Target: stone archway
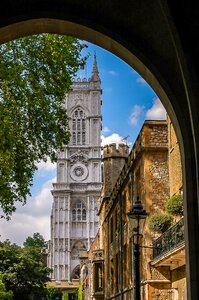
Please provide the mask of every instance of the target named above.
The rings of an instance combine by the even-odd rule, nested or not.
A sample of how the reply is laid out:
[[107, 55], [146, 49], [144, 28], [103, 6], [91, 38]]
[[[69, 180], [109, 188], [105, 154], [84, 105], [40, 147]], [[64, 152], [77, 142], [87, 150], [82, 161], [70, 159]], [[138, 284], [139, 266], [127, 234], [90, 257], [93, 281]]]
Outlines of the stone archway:
[[198, 64], [198, 42], [199, 30], [197, 25], [199, 12], [193, 4], [178, 4], [171, 0], [163, 1], [153, 0], [149, 2], [145, 0], [137, 1], [101, 0], [97, 2], [90, 0], [60, 0], [54, 1], [36, 0], [14, 0], [10, 1], [2, 0], [0, 6], [0, 43], [8, 40], [34, 33], [47, 32], [73, 35], [97, 44], [113, 53], [121, 58], [136, 70], [151, 86], [164, 104], [175, 127], [181, 148], [185, 193], [185, 219], [187, 266], [188, 299], [197, 299], [199, 294], [199, 276], [198, 272], [199, 266], [199, 187], [198, 183], [199, 141], [199, 124], [198, 120], [199, 108], [199, 93], [198, 89], [199, 83], [199, 78], [197, 74]]

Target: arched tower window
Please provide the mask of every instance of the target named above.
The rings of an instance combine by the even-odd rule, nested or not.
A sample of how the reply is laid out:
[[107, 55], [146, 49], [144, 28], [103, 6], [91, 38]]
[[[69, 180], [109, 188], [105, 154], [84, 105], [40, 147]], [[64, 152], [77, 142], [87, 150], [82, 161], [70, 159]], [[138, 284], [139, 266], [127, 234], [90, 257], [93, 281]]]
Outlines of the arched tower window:
[[82, 200], [77, 200], [73, 206], [72, 207], [72, 221], [86, 221], [86, 207]]
[[86, 118], [85, 114], [82, 109], [78, 108], [79, 109], [76, 109], [72, 116], [72, 144], [75, 145], [85, 145], [86, 143]]

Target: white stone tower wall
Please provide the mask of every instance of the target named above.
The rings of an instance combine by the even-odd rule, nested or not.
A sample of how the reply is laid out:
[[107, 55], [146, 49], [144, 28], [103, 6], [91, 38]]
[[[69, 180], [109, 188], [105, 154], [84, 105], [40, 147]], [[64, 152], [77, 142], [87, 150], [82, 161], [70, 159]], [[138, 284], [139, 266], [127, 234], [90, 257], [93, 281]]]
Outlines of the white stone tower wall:
[[102, 187], [101, 170], [101, 85], [95, 55], [92, 75], [90, 79], [77, 80], [73, 84], [71, 92], [66, 95], [65, 100], [65, 106], [68, 114], [71, 137], [69, 145], [64, 145], [58, 154], [57, 171], [57, 181], [53, 186], [52, 194], [54, 198], [51, 217], [51, 238], [49, 258], [49, 265], [53, 270], [52, 278], [56, 280], [69, 280], [76, 277], [79, 263], [79, 252], [82, 248], [88, 250], [98, 230], [98, 218], [97, 214], [98, 206], [98, 199]]

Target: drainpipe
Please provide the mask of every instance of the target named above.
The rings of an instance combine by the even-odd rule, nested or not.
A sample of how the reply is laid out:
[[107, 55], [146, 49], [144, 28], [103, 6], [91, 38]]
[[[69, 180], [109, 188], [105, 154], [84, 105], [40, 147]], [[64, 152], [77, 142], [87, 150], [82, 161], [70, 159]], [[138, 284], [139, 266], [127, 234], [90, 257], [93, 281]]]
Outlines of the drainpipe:
[[[134, 174], [132, 171], [129, 173], [130, 183], [130, 194], [131, 206], [131, 210], [132, 210], [134, 202]], [[132, 243], [131, 241], [132, 250], [131, 256], [132, 262], [132, 288], [134, 285], [134, 278], [135, 274], [134, 267], [134, 250], [133, 235], [132, 238]]]
[[123, 300], [123, 227], [122, 212], [123, 214], [122, 207], [122, 194], [123, 193], [119, 192], [119, 196], [120, 210], [120, 290], [121, 292], [120, 299]]
[[134, 173], [130, 172], [129, 174], [130, 182], [130, 193], [131, 205], [131, 209], [133, 207], [133, 203], [134, 193]]
[[[109, 299], [110, 295], [110, 239], [109, 235], [110, 237], [109, 222], [109, 218], [107, 218], [107, 224], [108, 234], [108, 238], [107, 245], [108, 243], [107, 247], [108, 245], [107, 249], [108, 249], [107, 253], [108, 251], [107, 255], [108, 253], [107, 257], [108, 255], [107, 266], [107, 277], [104, 281], [107, 279], [107, 287], [105, 287], [106, 289], [107, 295], [107, 299]], [[104, 270], [105, 272], [105, 269]]]

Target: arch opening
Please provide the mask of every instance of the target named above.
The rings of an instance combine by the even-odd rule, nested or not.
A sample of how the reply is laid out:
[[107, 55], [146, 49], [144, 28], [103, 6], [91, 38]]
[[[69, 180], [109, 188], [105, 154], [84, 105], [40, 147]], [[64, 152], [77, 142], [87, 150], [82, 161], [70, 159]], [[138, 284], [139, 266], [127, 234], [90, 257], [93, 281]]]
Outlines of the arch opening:
[[[194, 142], [192, 137], [185, 139], [186, 135], [191, 134], [195, 134], [191, 131], [190, 119], [187, 117], [187, 127], [183, 122], [183, 116], [180, 117], [180, 106], [176, 98], [177, 94], [175, 95], [167, 82], [153, 65], [149, 69], [149, 63], [146, 57], [143, 56], [143, 53], [138, 53], [138, 49], [133, 48], [120, 38], [120, 43], [117, 39], [99, 32], [83, 25], [66, 21], [46, 18], [39, 19], [31, 19], [27, 21], [21, 22], [6, 26], [0, 30], [1, 38], [1, 42], [3, 42], [19, 37], [31, 34], [44, 32], [65, 34], [70, 35], [92, 42], [108, 50], [121, 58], [136, 70], [149, 84], [154, 90], [164, 105], [174, 125], [180, 145], [183, 167], [185, 191], [186, 195], [191, 197], [197, 199], [197, 190], [193, 191], [196, 185], [188, 183], [188, 178], [196, 182], [197, 174], [197, 170], [191, 170], [191, 165], [197, 165], [194, 155]], [[194, 223], [191, 223], [191, 214], [196, 206], [192, 203], [188, 213], [187, 203], [185, 208], [187, 212], [186, 219], [186, 226], [190, 223], [190, 227], [194, 228]], [[195, 256], [193, 255], [191, 260], [188, 252], [188, 278], [190, 283], [191, 271], [190, 267], [193, 262]], [[190, 241], [189, 237], [192, 229], [187, 229], [186, 234], [187, 242]], [[199, 249], [195, 240], [192, 250], [192, 252]], [[193, 157], [190, 157], [190, 151], [193, 151]], [[195, 228], [196, 232], [199, 229]], [[196, 284], [194, 288], [196, 291]]]

